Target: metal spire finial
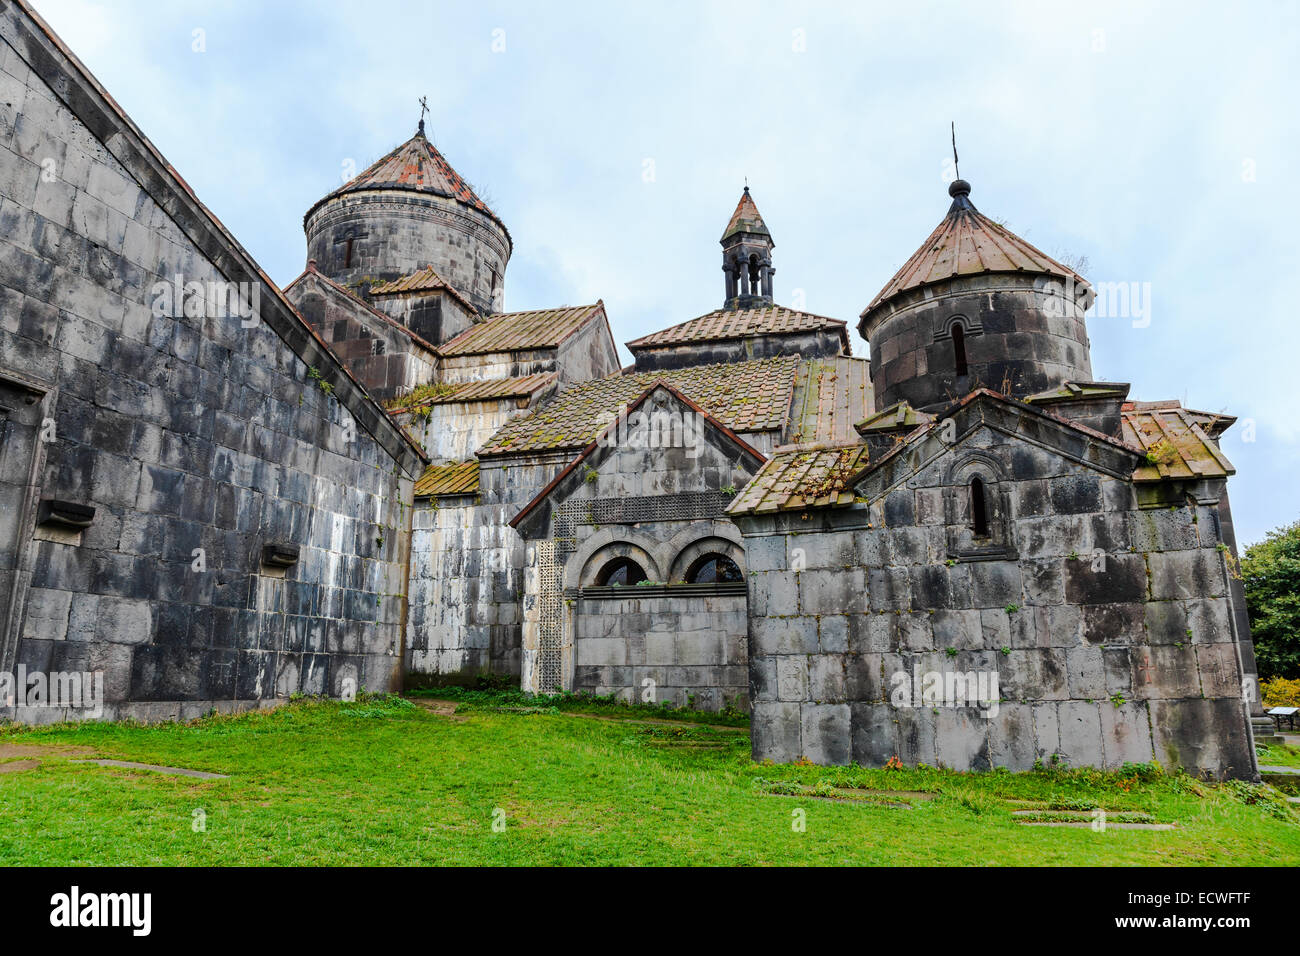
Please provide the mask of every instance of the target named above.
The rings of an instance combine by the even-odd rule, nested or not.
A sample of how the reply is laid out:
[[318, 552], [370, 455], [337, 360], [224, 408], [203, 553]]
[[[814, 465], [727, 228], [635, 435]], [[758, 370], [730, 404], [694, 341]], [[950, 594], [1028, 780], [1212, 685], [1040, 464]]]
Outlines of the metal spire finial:
[[958, 155], [955, 140], [955, 121], [952, 121], [952, 144], [954, 160], [954, 171], [958, 180], [960, 177], [958, 162]]
[[421, 113], [418, 128], [418, 133], [422, 136], [425, 132], [425, 124], [424, 115], [428, 112], [427, 99], [426, 95], [419, 98], [419, 102], [421, 107]]

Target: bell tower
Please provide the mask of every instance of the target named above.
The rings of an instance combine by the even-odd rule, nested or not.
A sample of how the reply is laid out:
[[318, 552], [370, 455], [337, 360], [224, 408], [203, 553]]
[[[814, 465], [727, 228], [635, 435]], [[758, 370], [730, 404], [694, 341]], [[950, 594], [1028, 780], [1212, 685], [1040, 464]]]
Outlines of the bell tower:
[[723, 254], [723, 270], [726, 277], [726, 297], [724, 308], [728, 310], [747, 309], [772, 305], [772, 278], [774, 271], [771, 254], [774, 243], [746, 185], [742, 196], [720, 241]]

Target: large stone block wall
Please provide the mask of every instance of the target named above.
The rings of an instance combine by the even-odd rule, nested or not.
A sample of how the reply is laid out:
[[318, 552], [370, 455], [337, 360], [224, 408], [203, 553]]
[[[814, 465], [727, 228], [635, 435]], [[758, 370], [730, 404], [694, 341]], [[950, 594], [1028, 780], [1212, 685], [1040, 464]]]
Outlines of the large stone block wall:
[[844, 346], [839, 332], [831, 330], [821, 330], [797, 334], [756, 336], [726, 341], [637, 348], [634, 354], [636, 370], [643, 371], [680, 368], [699, 365], [726, 364], [784, 356], [797, 356], [810, 359], [836, 356], [842, 353]]
[[[656, 701], [694, 702], [697, 707], [746, 706], [748, 697], [739, 678], [745, 659], [745, 599], [741, 596], [693, 591], [685, 583], [690, 562], [711, 552], [727, 555], [744, 571], [745, 558], [735, 526], [722, 519], [722, 508], [759, 467], [761, 461], [711, 425], [690, 438], [656, 443], [654, 426], [633, 418], [625, 436], [615, 436], [564, 475], [518, 527], [525, 540], [522, 685], [526, 690], [595, 690], [643, 700], [644, 680], [651, 679]], [[599, 572], [609, 561], [628, 557], [641, 567], [654, 594], [629, 586], [626, 595], [600, 595]], [[662, 389], [640, 407], [652, 414], [671, 414], [686, 409]]]
[[[264, 321], [247, 328], [239, 316], [175, 317], [157, 306], [156, 282], [225, 282], [225, 276], [92, 133], [69, 111], [15, 48], [41, 43], [12, 6], [0, 20], [0, 375], [38, 382], [42, 411], [53, 430], [39, 448], [35, 484], [38, 495], [95, 507], [92, 524], [77, 534], [18, 528], [24, 572], [11, 663], [42, 671], [101, 670], [106, 680], [107, 716], [180, 717], [255, 706], [297, 691], [340, 694], [351, 681], [358, 689], [397, 687], [405, 555], [401, 530], [410, 513], [411, 482], [365, 428], [309, 376], [308, 367]], [[300, 560], [285, 573], [261, 566], [262, 547], [273, 542], [300, 546]], [[46, 720], [65, 716], [57, 710], [18, 711], [19, 719]]]
[[[374, 190], [347, 194], [327, 200], [310, 210], [304, 221], [309, 257], [317, 260], [319, 270], [344, 286], [362, 278], [394, 279], [414, 273], [432, 265], [439, 274], [464, 294], [481, 314], [504, 311], [503, 282], [512, 247], [504, 227], [485, 214], [452, 199], [434, 195], [393, 190]], [[347, 264], [345, 236], [354, 236], [351, 264]]]
[[611, 336], [609, 326], [602, 313], [587, 321], [578, 331], [560, 343], [557, 349], [557, 363], [556, 368], [561, 386], [602, 378], [618, 373], [621, 367], [615, 344]]
[[435, 403], [427, 406], [429, 417], [415, 417], [407, 412], [399, 417], [434, 461], [465, 461], [473, 457], [489, 438], [513, 417], [521, 413], [515, 398], [488, 401]]
[[414, 511], [411, 550], [412, 557], [407, 634], [407, 670], [417, 677], [471, 675], [483, 673], [518, 674], [522, 576], [519, 536], [507, 524], [516, 509], [500, 503], [481, 504], [471, 495], [418, 500]]
[[394, 294], [370, 297], [370, 304], [413, 332], [422, 339], [435, 345], [440, 345], [469, 328], [477, 317], [455, 298], [440, 291], [426, 294]]
[[617, 599], [577, 601], [573, 616], [575, 632], [573, 691], [604, 696], [615, 695], [632, 702], [663, 702], [715, 711], [727, 706], [748, 708], [747, 627], [745, 596], [699, 596], [637, 597], [632, 587], [629, 596]]
[[350, 300], [309, 272], [287, 291], [288, 298], [373, 397], [382, 400], [397, 396], [436, 379], [438, 359], [432, 351], [414, 340], [394, 323], [367, 309], [360, 301]]
[[520, 377], [557, 370], [557, 354], [555, 349], [468, 355], [445, 355], [440, 358], [440, 381], [451, 384]]
[[[1065, 382], [1092, 380], [1090, 357], [1082, 302], [1068, 297], [1056, 279], [993, 275], [952, 281], [941, 288], [918, 289], [882, 307], [864, 321], [863, 331], [870, 344], [871, 377], [877, 409], [905, 400], [918, 409], [954, 400], [981, 386], [1021, 397]], [[964, 324], [968, 373], [956, 374], [951, 324], [959, 320]]]
[[432, 677], [441, 680], [486, 672], [518, 676], [521, 668], [521, 627], [525, 554], [523, 538], [507, 523], [562, 469], [568, 458], [562, 454], [489, 459], [480, 463], [479, 495], [417, 500], [413, 522], [410, 593], [405, 665], [415, 683]]
[[[1222, 481], [1180, 506], [1141, 510], [1132, 483], [986, 429], [970, 439], [987, 461], [1001, 462], [1006, 478], [991, 486], [993, 536], [1007, 548], [1003, 557], [962, 558], [967, 487], [944, 484], [959, 449], [889, 487], [859, 487], [869, 501], [842, 510], [739, 518], [750, 568], [750, 667], [755, 759], [881, 766], [895, 755], [906, 764], [940, 764], [959, 769], [1030, 769], [1037, 761], [1108, 767], [1153, 760], [1221, 776], [1251, 777], [1256, 771], [1243, 700], [1229, 566], [1218, 510]], [[903, 706], [891, 699], [896, 674], [919, 675], [996, 673], [1000, 699], [996, 711], [972, 706]]]

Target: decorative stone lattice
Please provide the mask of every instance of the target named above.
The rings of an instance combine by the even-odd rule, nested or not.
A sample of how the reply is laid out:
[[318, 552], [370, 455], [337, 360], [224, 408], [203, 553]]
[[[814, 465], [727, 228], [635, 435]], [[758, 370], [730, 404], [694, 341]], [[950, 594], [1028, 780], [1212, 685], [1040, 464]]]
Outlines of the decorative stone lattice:
[[631, 524], [660, 521], [690, 521], [720, 518], [726, 506], [734, 496], [722, 491], [709, 491], [657, 496], [632, 497], [598, 500], [572, 500], [564, 502], [556, 511], [553, 521], [554, 542], [560, 554], [571, 554], [576, 548], [575, 528], [579, 525]]
[[557, 694], [562, 688], [562, 638], [563, 634], [562, 591], [560, 584], [561, 567], [556, 558], [556, 541], [541, 541], [537, 543], [538, 594], [540, 625], [540, 636], [538, 662], [539, 692], [543, 694]]

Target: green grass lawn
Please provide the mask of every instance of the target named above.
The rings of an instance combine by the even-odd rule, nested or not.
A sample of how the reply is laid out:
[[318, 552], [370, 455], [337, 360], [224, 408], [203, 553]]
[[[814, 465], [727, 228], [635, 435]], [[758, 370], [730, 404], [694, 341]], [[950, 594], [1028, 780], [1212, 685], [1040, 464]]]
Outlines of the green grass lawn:
[[[419, 864], [796, 864], [1099, 865], [1300, 864], [1300, 812], [1267, 788], [1205, 784], [1136, 767], [1124, 774], [1055, 770], [1021, 774], [753, 765], [745, 728], [650, 722], [497, 702], [485, 695], [462, 701], [455, 716], [436, 714], [405, 699], [298, 703], [269, 712], [147, 727], [109, 724], [0, 729], [0, 761], [29, 767], [0, 773], [0, 865]], [[1013, 810], [1036, 812], [1036, 820], [1083, 819], [1100, 806], [1110, 819], [1175, 823], [1174, 831], [1031, 827], [1017, 823]], [[230, 778], [210, 781], [74, 762], [90, 755], [224, 773]]]

